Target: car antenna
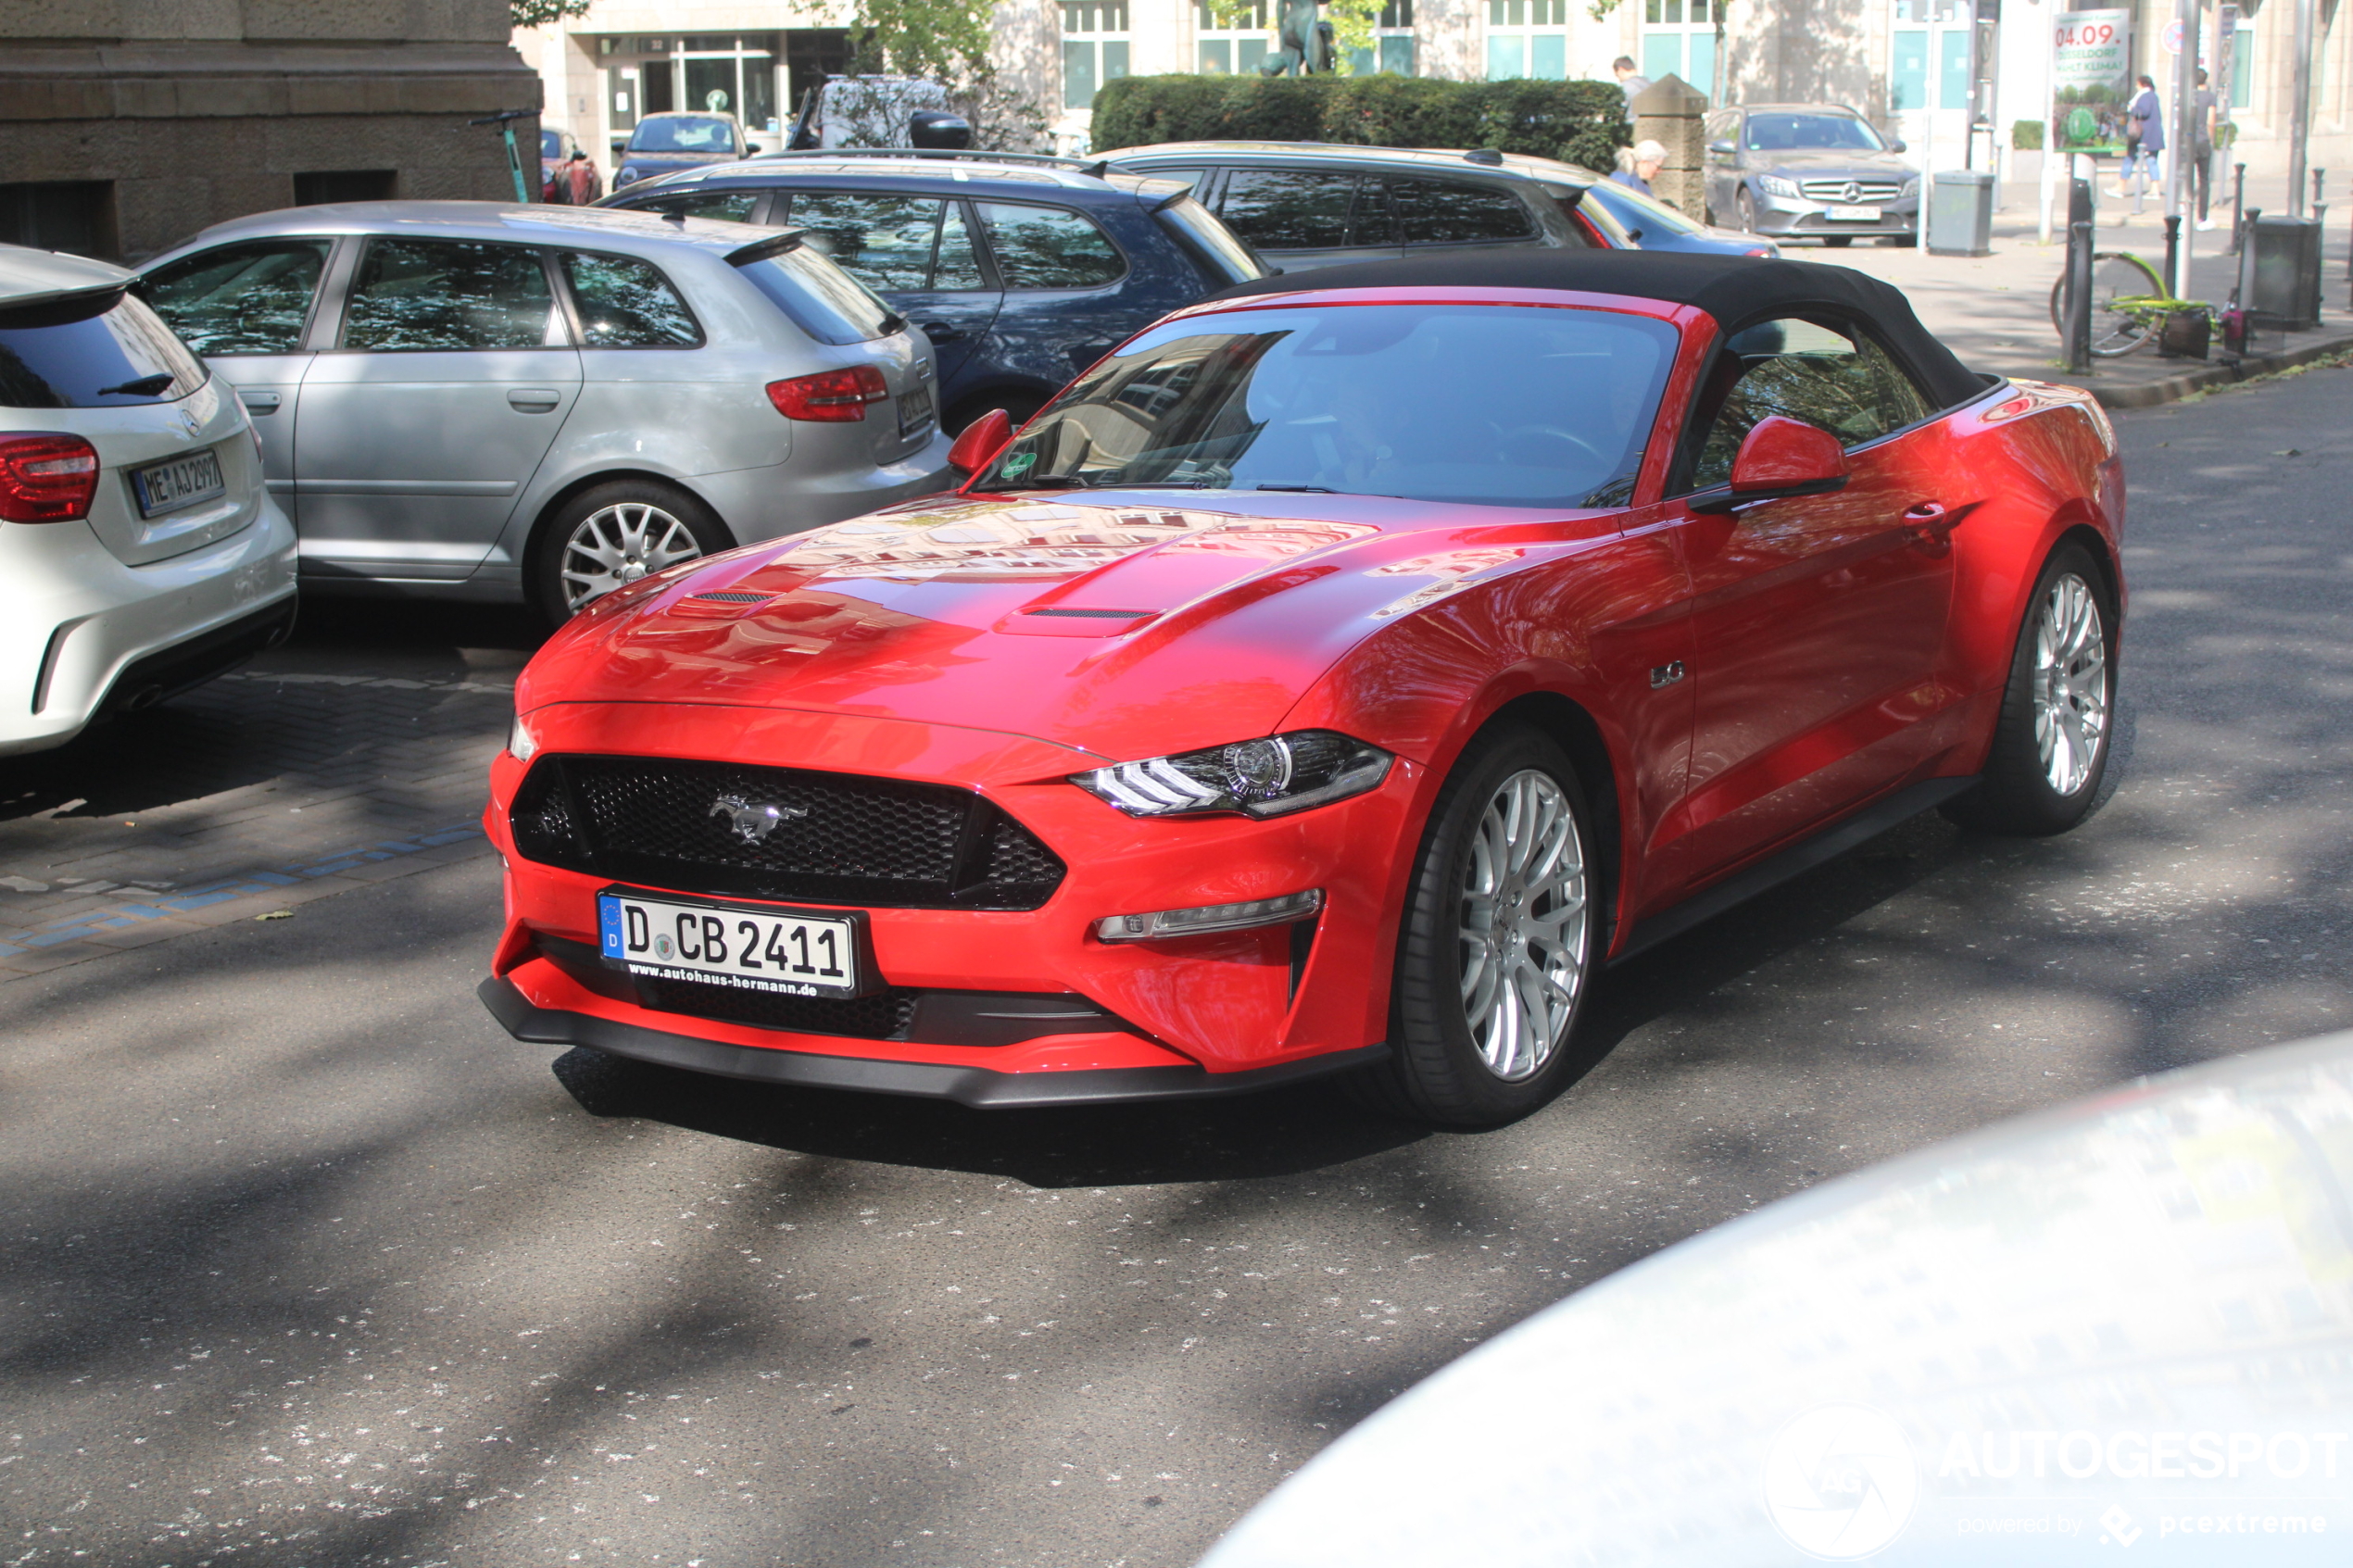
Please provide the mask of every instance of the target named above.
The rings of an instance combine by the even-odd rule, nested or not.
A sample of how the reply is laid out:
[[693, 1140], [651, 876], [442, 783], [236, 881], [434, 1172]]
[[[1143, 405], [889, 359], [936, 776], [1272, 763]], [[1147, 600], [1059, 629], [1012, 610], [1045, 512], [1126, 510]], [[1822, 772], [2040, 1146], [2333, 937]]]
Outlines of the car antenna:
[[1466, 161], [1477, 164], [1491, 166], [1501, 165], [1504, 157], [1499, 150], [1491, 148], [1477, 148], [1466, 152], [1464, 156]]
[[681, 210], [674, 208], [661, 210], [661, 215], [664, 220], [677, 225], [683, 229], [686, 215]]

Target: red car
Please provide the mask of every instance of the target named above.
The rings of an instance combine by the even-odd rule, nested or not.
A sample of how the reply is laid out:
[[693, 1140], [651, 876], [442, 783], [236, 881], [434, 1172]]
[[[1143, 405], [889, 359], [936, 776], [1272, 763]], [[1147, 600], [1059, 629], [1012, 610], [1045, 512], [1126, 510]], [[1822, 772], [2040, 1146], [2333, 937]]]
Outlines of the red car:
[[958, 443], [963, 489], [682, 566], [598, 599], [548, 642], [519, 682], [513, 742], [495, 764], [488, 829], [507, 858], [507, 924], [483, 998], [514, 1035], [759, 1081], [931, 1095], [992, 1107], [1211, 1094], [1342, 1072], [1377, 1102], [1436, 1122], [1491, 1124], [1526, 1112], [1561, 1085], [1594, 972], [1929, 807], [1996, 833], [2063, 832], [2091, 809], [2107, 762], [2119, 623], [2124, 487], [2112, 429], [2083, 393], [1967, 372], [1887, 287], [1842, 268], [1736, 257], [1559, 251], [1360, 265], [1244, 283], [1155, 324], [1090, 369], [1013, 439], [993, 415]]

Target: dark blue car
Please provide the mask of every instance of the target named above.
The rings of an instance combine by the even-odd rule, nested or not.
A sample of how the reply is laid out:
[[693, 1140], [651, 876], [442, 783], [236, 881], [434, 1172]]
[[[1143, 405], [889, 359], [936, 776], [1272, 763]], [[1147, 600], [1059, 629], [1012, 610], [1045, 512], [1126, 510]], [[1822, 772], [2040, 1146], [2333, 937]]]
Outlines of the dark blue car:
[[803, 229], [817, 245], [926, 332], [937, 348], [944, 428], [954, 433], [991, 408], [1005, 408], [1018, 426], [1077, 372], [1145, 324], [1218, 288], [1267, 274], [1258, 257], [1175, 182], [1127, 175], [1077, 160], [878, 148], [785, 154], [689, 171], [628, 187], [602, 205]]

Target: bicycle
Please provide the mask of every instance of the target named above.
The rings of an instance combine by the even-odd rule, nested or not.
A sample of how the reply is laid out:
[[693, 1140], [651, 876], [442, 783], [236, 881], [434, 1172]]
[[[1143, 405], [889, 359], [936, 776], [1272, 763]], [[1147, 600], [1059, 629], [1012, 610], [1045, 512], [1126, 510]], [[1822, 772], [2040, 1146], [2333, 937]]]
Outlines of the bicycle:
[[[2188, 305], [2171, 299], [2165, 282], [2152, 264], [2133, 254], [2109, 252], [2094, 255], [2092, 271], [2091, 354], [2108, 358], [2128, 354], [2154, 338], [2166, 314]], [[2064, 343], [2068, 334], [2065, 312], [2067, 277], [2064, 270], [2050, 292], [2050, 316], [2055, 330]]]

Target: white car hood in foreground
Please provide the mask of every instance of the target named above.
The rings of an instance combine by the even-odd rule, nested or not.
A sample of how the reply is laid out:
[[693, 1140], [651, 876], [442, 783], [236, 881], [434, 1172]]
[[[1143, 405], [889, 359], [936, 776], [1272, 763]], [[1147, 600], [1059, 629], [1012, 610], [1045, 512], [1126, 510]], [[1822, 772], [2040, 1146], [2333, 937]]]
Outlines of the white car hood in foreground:
[[1202, 1568], [1546, 1568], [1592, 1563], [1722, 1567], [1864, 1560], [1889, 1564], [2342, 1563], [2353, 1545], [2353, 1035], [2341, 1035], [2167, 1075], [1959, 1139], [1804, 1193], [1660, 1253], [1552, 1308], [1411, 1390], [1338, 1442], [1242, 1521]]

